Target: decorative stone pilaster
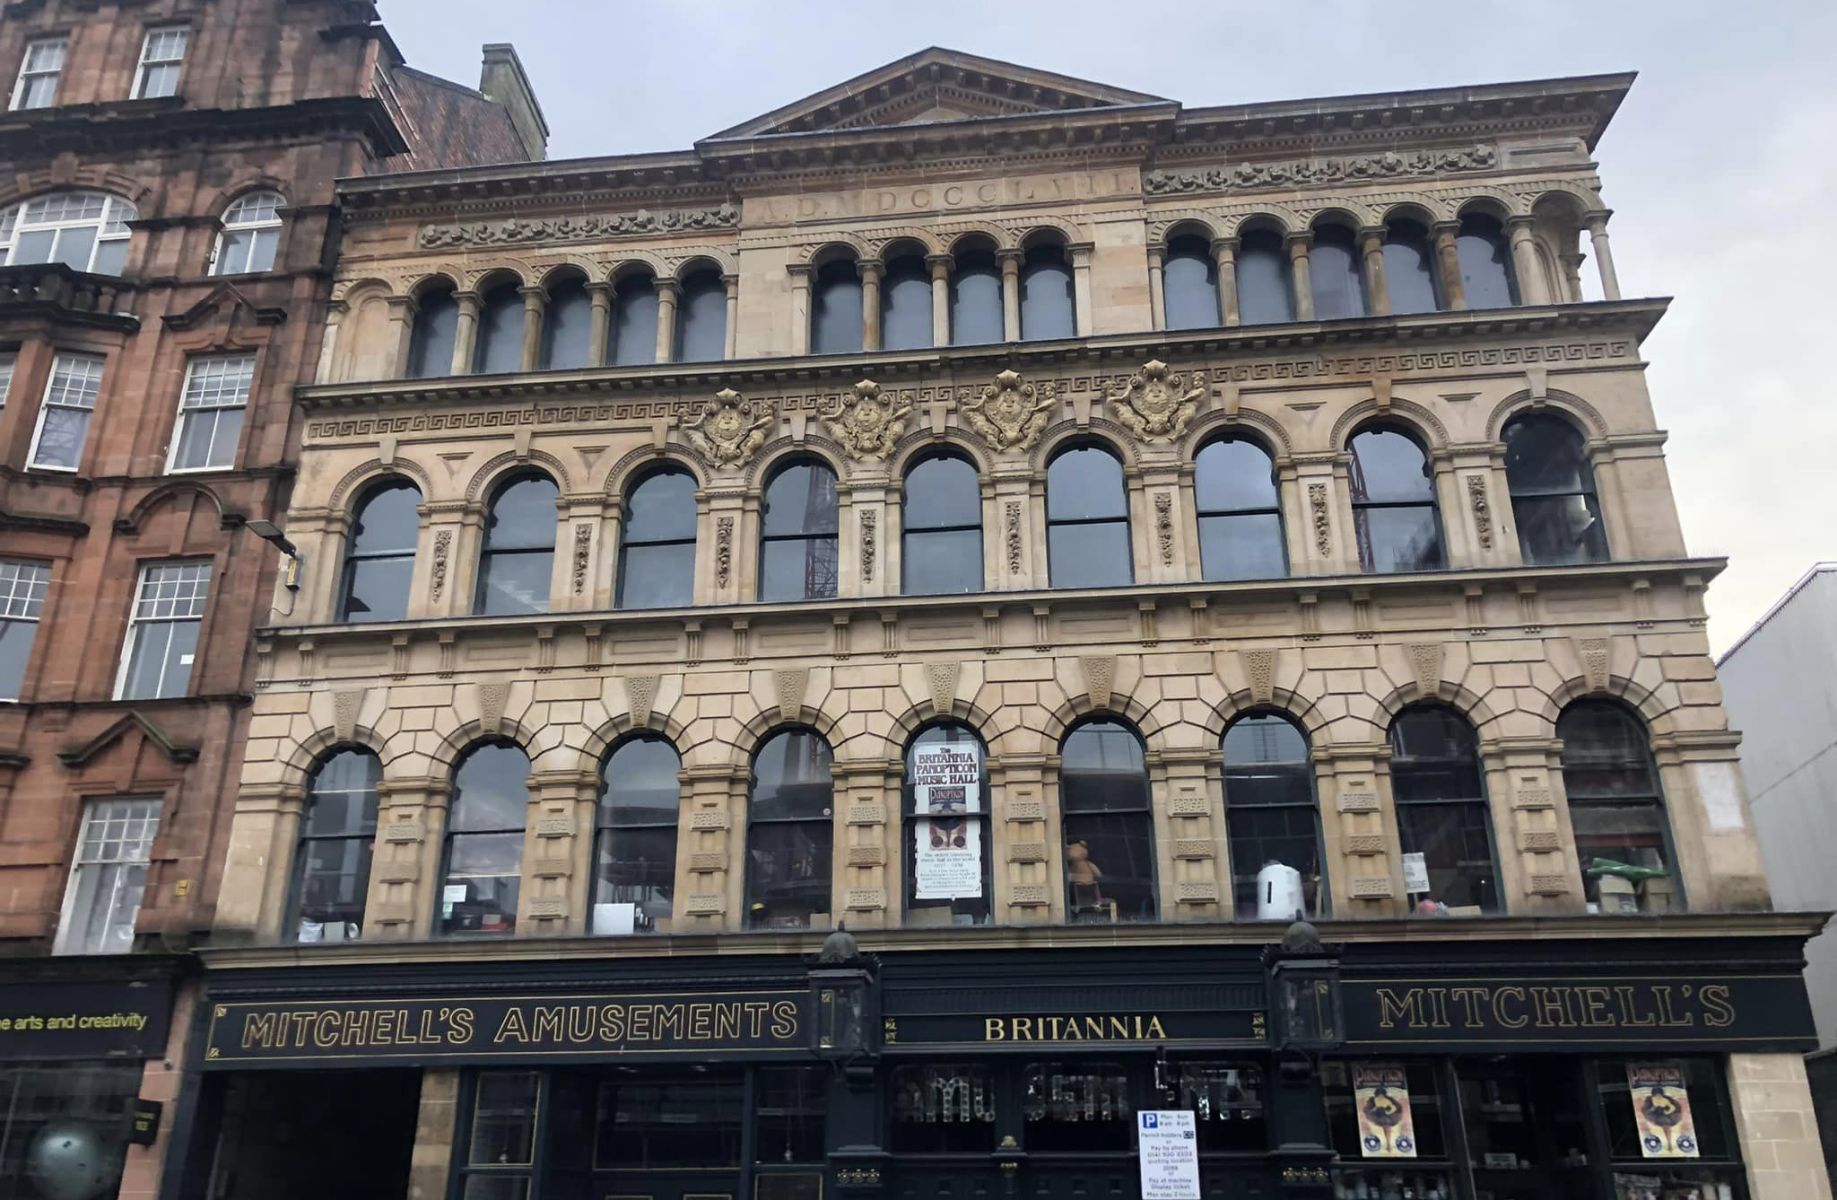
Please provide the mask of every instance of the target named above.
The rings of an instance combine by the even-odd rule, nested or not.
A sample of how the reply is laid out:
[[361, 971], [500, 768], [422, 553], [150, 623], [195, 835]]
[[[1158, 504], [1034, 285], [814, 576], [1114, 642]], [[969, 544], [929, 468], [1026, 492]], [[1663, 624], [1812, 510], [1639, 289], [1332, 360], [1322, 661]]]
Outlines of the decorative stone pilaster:
[[1162, 920], [1228, 920], [1232, 911], [1230, 871], [1226, 840], [1222, 790], [1217, 785], [1222, 759], [1217, 749], [1171, 749], [1149, 755], [1161, 886], [1160, 908]]
[[894, 889], [896, 874], [889, 865], [899, 854], [903, 824], [900, 810], [902, 764], [899, 759], [839, 760], [833, 765], [837, 781], [838, 821], [835, 832], [836, 858], [832, 913], [856, 928], [882, 928], [897, 924], [901, 901]]
[[1044, 585], [1046, 575], [1044, 547], [1037, 539], [1036, 481], [1025, 467], [996, 467], [991, 479], [994, 519], [986, 527], [985, 544], [988, 548], [989, 575], [992, 590], [1025, 590]]
[[[1652, 750], [1659, 769], [1666, 818], [1670, 825], [1672, 849], [1678, 860], [1682, 903], [1697, 911], [1758, 911], [1771, 905], [1739, 761], [1740, 734], [1726, 730], [1680, 730], [1653, 735]], [[1671, 679], [1713, 678], [1713, 663], [1706, 657], [1664, 659], [1665, 672]]]
[[451, 782], [443, 777], [384, 779], [378, 784], [379, 812], [363, 936], [371, 940], [420, 938], [431, 935], [439, 901], [440, 871]]
[[673, 932], [712, 932], [742, 928], [743, 918], [744, 807], [746, 800], [746, 768], [737, 769], [725, 763], [685, 768], [681, 774], [685, 806], [679, 832], [678, 864], [673, 921]]
[[1560, 743], [1548, 738], [1517, 737], [1486, 740], [1480, 748], [1486, 775], [1490, 812], [1501, 870], [1500, 901], [1510, 915], [1572, 913], [1583, 909], [1584, 893], [1561, 776]]
[[1075, 322], [1075, 335], [1087, 338], [1094, 333], [1094, 315], [1092, 285], [1092, 263], [1095, 247], [1090, 243], [1074, 243], [1067, 247], [1072, 269]]
[[1010, 924], [1045, 924], [1062, 920], [1064, 907], [1056, 804], [1048, 793], [1048, 779], [1057, 780], [1056, 759], [1034, 754], [1011, 754], [989, 759], [992, 840], [1006, 849], [1003, 858], [995, 864], [997, 919]]
[[244, 784], [238, 789], [230, 831], [230, 847], [216, 909], [213, 935], [224, 940], [246, 939], [267, 943], [285, 939], [288, 932], [283, 928], [289, 885], [297, 867], [294, 862], [305, 793], [300, 783]]
[[417, 305], [411, 296], [390, 296], [387, 303], [391, 333], [389, 341], [391, 362], [384, 364], [389, 378], [399, 378], [407, 373]]
[[1324, 839], [1324, 865], [1328, 874], [1334, 916], [1351, 919], [1398, 916], [1407, 911], [1407, 900], [1402, 890], [1400, 846], [1387, 766], [1389, 748], [1382, 744], [1327, 744], [1314, 748]]
[[315, 372], [314, 382], [319, 383], [333, 382], [332, 375], [337, 356], [337, 351], [342, 322], [350, 308], [344, 300], [335, 299], [328, 302], [325, 328], [322, 337], [320, 353]]
[[524, 937], [584, 933], [588, 928], [588, 887], [592, 873], [592, 846], [598, 779], [593, 771], [538, 771], [531, 774], [517, 932]]
[[787, 268], [791, 289], [791, 355], [808, 355], [811, 335], [810, 323], [811, 319], [810, 302], [812, 268], [804, 264], [793, 264]]
[[1341, 547], [1351, 544], [1351, 513], [1343, 455], [1331, 452], [1296, 455], [1292, 461], [1295, 502], [1284, 511], [1291, 514], [1285, 524], [1290, 533], [1290, 569], [1292, 575], [1323, 575], [1357, 571], [1356, 555], [1349, 563]]
[[423, 520], [417, 551], [417, 578], [421, 575], [419, 563], [427, 562], [425, 585], [410, 596], [409, 616], [440, 617], [470, 612], [475, 581], [477, 545], [483, 522], [483, 507], [472, 502], [457, 500], [421, 504], [417, 510]]

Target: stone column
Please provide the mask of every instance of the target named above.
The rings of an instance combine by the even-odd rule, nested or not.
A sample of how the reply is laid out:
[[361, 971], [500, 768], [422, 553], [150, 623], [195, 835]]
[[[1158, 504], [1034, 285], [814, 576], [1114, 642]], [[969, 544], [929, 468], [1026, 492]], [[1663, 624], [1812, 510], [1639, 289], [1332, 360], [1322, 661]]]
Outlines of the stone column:
[[1401, 916], [1408, 910], [1401, 883], [1401, 852], [1386, 762], [1389, 754], [1388, 745], [1378, 744], [1324, 744], [1314, 749], [1324, 837], [1323, 860], [1329, 879], [1333, 914], [1340, 919], [1362, 919]]
[[480, 314], [481, 300], [476, 291], [463, 291], [455, 294], [457, 306], [456, 331], [453, 355], [450, 366], [450, 374], [457, 376], [471, 373], [473, 369], [478, 319]]
[[1151, 317], [1151, 329], [1158, 330], [1166, 329], [1164, 270], [1164, 253], [1160, 247], [1150, 247], [1147, 252], [1150, 289]]
[[1508, 219], [1507, 226], [1509, 234], [1514, 269], [1519, 287], [1520, 303], [1526, 305], [1538, 305], [1550, 303], [1546, 278], [1536, 252], [1531, 218], [1527, 216], [1516, 216]]
[[681, 292], [680, 285], [673, 279], [656, 279], [654, 285], [658, 301], [658, 314], [655, 347], [655, 362], [660, 364], [675, 361], [676, 309]]
[[316, 383], [333, 382], [332, 375], [336, 358], [338, 340], [342, 321], [348, 312], [348, 304], [342, 300], [331, 300], [327, 306], [327, 318], [314, 379]]
[[606, 364], [614, 299], [614, 287], [610, 282], [596, 281], [586, 285], [591, 307], [591, 320], [587, 364], [591, 367], [598, 367]]
[[1475, 567], [1480, 556], [1476, 531], [1468, 516], [1464, 497], [1459, 493], [1453, 454], [1446, 448], [1434, 448], [1429, 451], [1429, 465], [1444, 545], [1444, 557], [1451, 568]]
[[1434, 249], [1443, 305], [1447, 310], [1465, 310], [1467, 306], [1456, 240], [1459, 229], [1459, 221], [1437, 222], [1433, 228]]
[[574, 770], [535, 771], [530, 775], [517, 932], [519, 936], [553, 936], [585, 933], [588, 928], [588, 885], [592, 874], [591, 853], [598, 780], [595, 772]]
[[1293, 289], [1296, 317], [1297, 321], [1311, 321], [1315, 317], [1311, 286], [1310, 262], [1308, 256], [1312, 239], [1311, 230], [1287, 235], [1286, 244], [1291, 266], [1291, 285]]
[[1607, 224], [1612, 210], [1598, 210], [1584, 214], [1584, 223], [1591, 239], [1604, 300], [1619, 301], [1622, 295], [1609, 243]]
[[449, 1179], [459, 1123], [460, 1070], [425, 1068], [422, 1073], [407, 1200], [442, 1200], [449, 1194]]
[[1733, 1053], [1728, 1057], [1728, 1084], [1751, 1200], [1831, 1200], [1832, 1190], [1822, 1151], [1818, 1114], [1814, 1110], [1804, 1057], [1795, 1053]]
[[1571, 303], [1578, 303], [1584, 300], [1580, 271], [1586, 256], [1578, 252], [1562, 255], [1560, 263], [1563, 273], [1563, 291], [1562, 302]]
[[378, 784], [379, 810], [375, 847], [365, 913], [365, 940], [403, 940], [431, 936], [438, 911], [441, 863], [450, 786], [449, 779], [432, 776], [383, 780]]
[[1237, 238], [1220, 238], [1212, 241], [1211, 248], [1216, 266], [1222, 325], [1229, 327], [1241, 325], [1241, 319], [1235, 265], [1235, 252], [1239, 243]]
[[951, 344], [949, 281], [954, 267], [954, 258], [947, 254], [927, 255], [926, 262], [930, 272], [932, 311], [932, 329], [933, 347], [944, 347]]
[[1068, 246], [1073, 273], [1075, 318], [1075, 334], [1079, 336], [1090, 336], [1093, 332], [1094, 312], [1091, 281], [1092, 273], [1093, 246], [1088, 242]]
[[388, 372], [390, 378], [399, 378], [405, 376], [409, 367], [409, 358], [412, 341], [414, 321], [418, 306], [411, 296], [390, 296], [387, 302], [389, 322], [391, 326], [390, 351], [392, 359]]
[[220, 938], [271, 943], [286, 938], [284, 905], [296, 867], [294, 862], [305, 791], [299, 783], [244, 783], [238, 788], [230, 832], [230, 844], [212, 933]]
[[1359, 239], [1363, 260], [1363, 279], [1367, 313], [1376, 316], [1390, 315], [1391, 309], [1385, 272], [1383, 249], [1385, 230], [1382, 226], [1360, 229]]
[[547, 296], [543, 288], [530, 286], [519, 289], [525, 305], [520, 358], [520, 370], [527, 372], [538, 369]]
[[884, 275], [884, 264], [878, 260], [864, 259], [856, 263], [862, 287], [863, 350], [867, 352], [879, 351], [882, 343], [881, 283]]
[[1011, 342], [1021, 340], [1019, 281], [1019, 270], [1023, 255], [1019, 249], [1005, 249], [997, 252], [1001, 272], [1004, 340]]
[[721, 278], [725, 294], [725, 335], [724, 356], [728, 361], [737, 357], [737, 332], [739, 275], [734, 274], [724, 274]]
[[791, 354], [804, 355], [809, 352], [810, 336], [810, 291], [812, 270], [808, 265], [796, 264], [787, 267], [791, 285], [792, 310], [791, 317]]

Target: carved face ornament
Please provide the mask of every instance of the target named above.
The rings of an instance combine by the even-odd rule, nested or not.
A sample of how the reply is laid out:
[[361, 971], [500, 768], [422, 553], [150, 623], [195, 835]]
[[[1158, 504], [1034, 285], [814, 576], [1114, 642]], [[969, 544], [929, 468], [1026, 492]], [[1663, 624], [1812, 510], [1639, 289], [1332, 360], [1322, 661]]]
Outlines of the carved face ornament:
[[1005, 370], [998, 375], [992, 384], [984, 388], [979, 399], [964, 402], [963, 412], [974, 429], [1001, 450], [1024, 450], [1031, 446], [1045, 428], [1054, 397], [1050, 384], [1038, 387], [1025, 383], [1017, 371]]
[[911, 403], [883, 395], [878, 383], [864, 379], [854, 385], [852, 397], [838, 397], [832, 410], [824, 414], [824, 420], [837, 439], [858, 459], [875, 460], [890, 455], [911, 410]]
[[681, 422], [684, 437], [696, 451], [712, 464], [719, 466], [740, 466], [750, 459], [764, 441], [773, 413], [769, 405], [756, 405], [731, 389], [723, 389], [694, 416]]
[[1140, 438], [1152, 441], [1163, 441], [1179, 437], [1197, 410], [1197, 402], [1204, 393], [1204, 372], [1196, 369], [1189, 390], [1182, 375], [1170, 371], [1166, 363], [1152, 359], [1131, 378], [1123, 389], [1110, 395], [1109, 399], [1114, 415]]

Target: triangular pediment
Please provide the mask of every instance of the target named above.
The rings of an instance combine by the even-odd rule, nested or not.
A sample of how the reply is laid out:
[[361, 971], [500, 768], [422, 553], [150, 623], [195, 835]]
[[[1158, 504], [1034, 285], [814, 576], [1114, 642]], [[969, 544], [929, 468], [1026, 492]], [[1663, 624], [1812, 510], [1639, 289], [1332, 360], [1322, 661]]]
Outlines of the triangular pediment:
[[218, 284], [212, 290], [186, 310], [166, 315], [162, 320], [171, 329], [185, 331], [213, 321], [231, 330], [242, 320], [249, 319], [259, 324], [272, 325], [285, 320], [287, 311], [283, 308], [256, 306], [235, 284], [226, 281]]
[[713, 135], [718, 140], [927, 124], [1167, 102], [1164, 98], [933, 46]]

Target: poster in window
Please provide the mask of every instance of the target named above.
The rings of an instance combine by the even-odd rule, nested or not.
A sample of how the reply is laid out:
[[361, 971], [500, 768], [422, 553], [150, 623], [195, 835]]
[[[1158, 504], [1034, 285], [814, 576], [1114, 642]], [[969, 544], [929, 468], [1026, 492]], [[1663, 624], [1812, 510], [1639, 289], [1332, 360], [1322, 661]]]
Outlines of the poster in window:
[[1351, 1068], [1361, 1152], [1364, 1158], [1416, 1158], [1417, 1152], [1409, 1091], [1404, 1067], [1398, 1064], [1354, 1064]]
[[951, 815], [980, 812], [980, 753], [974, 745], [960, 744], [933, 744], [914, 747], [910, 755], [910, 768], [914, 793], [915, 812], [920, 815]]
[[975, 818], [964, 816], [931, 816], [914, 821], [915, 852], [914, 875], [915, 900], [931, 900], [980, 898], [982, 894], [981, 825]]
[[1629, 1063], [1626, 1068], [1630, 1096], [1643, 1157], [1650, 1159], [1697, 1158], [1700, 1153], [1682, 1067], [1676, 1064]]

